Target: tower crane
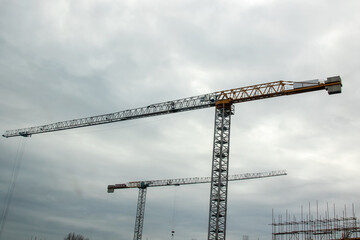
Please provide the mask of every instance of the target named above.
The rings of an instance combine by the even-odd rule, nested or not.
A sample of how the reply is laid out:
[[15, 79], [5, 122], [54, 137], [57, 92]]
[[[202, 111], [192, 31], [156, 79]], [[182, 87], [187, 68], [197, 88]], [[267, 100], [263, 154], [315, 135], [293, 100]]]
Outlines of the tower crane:
[[[120, 184], [108, 185], [108, 193], [113, 193], [115, 189], [137, 188], [139, 189], [136, 215], [134, 233], [134, 240], [142, 240], [142, 234], [144, 218], [146, 197], [147, 188], [150, 187], [173, 186], [192, 184], [211, 183], [211, 177], [194, 177], [192, 178], [186, 178], [172, 179], [162, 180], [140, 181], [136, 181]], [[271, 177], [287, 175], [286, 170], [275, 171], [254, 173], [247, 173], [231, 175], [228, 176], [228, 181], [248, 180], [253, 179]]]
[[2, 135], [7, 138], [10, 137], [21, 136], [28, 137], [32, 135], [37, 134], [57, 131], [103, 124], [174, 113], [213, 107], [215, 108], [215, 119], [211, 176], [210, 201], [208, 232], [208, 240], [225, 240], [226, 234], [227, 198], [229, 156], [230, 124], [231, 117], [234, 113], [234, 104], [268, 98], [291, 95], [322, 90], [327, 90], [328, 94], [334, 94], [341, 93], [342, 84], [340, 76], [334, 76], [320, 81], [319, 79], [299, 82], [287, 81], [278, 81], [227, 90], [159, 103], [113, 113], [83, 118], [48, 124], [40, 126], [11, 130], [8, 130]]

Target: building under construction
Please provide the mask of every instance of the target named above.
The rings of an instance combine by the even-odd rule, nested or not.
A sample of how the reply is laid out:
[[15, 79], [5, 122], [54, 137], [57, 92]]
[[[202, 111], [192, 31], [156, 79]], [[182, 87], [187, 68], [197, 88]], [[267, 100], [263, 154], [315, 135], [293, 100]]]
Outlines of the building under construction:
[[319, 216], [318, 207], [316, 207], [317, 212], [316, 217], [311, 214], [310, 209], [310, 203], [309, 205], [309, 212], [305, 217], [303, 213], [303, 207], [301, 207], [301, 215], [299, 220], [295, 216], [291, 216], [287, 211], [284, 219], [282, 215], [279, 215], [276, 220], [273, 213], [272, 222], [272, 239], [275, 240], [338, 240], [343, 239], [360, 240], [360, 226], [359, 222], [355, 216], [354, 205], [352, 208], [352, 216], [347, 216], [346, 209], [346, 205], [341, 217], [335, 214], [335, 204], [334, 207], [334, 214], [330, 217], [329, 209], [328, 206], [324, 216]]

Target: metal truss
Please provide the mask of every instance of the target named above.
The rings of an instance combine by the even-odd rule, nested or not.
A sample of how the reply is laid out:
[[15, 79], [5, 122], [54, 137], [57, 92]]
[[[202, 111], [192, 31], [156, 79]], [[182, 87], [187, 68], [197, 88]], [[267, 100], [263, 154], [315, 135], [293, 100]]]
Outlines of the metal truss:
[[141, 188], [139, 188], [138, 201], [137, 206], [137, 210], [135, 223], [134, 234], [134, 240], [141, 240], [142, 236], [143, 226], [145, 209], [146, 195], [147, 188], [145, 187]]
[[[249, 86], [222, 91], [191, 97], [176, 100], [153, 104], [143, 107], [121, 111], [113, 113], [89, 117], [64, 121], [40, 126], [11, 130], [7, 130], [2, 136], [7, 138], [9, 137], [22, 136], [26, 137], [35, 134], [51, 132], [70, 129], [110, 123], [154, 116], [166, 114], [199, 109], [213, 107], [223, 102], [238, 103], [261, 99], [294, 94], [313, 91], [325, 89], [331, 94], [329, 89], [339, 87], [341, 93], [341, 81], [340, 77], [333, 77], [328, 79], [324, 84], [318, 81], [314, 83], [301, 82], [279, 81]], [[300, 87], [294, 87], [294, 84], [305, 83]], [[340, 91], [334, 92], [332, 93], [337, 93]]]
[[224, 107], [216, 108], [215, 117], [214, 137], [213, 148], [213, 156], [211, 182], [210, 204], [208, 234], [208, 240], [225, 240], [226, 230], [227, 199], [228, 181], [229, 153], [230, 131], [230, 123], [232, 112], [232, 106], [230, 105]]
[[[211, 181], [211, 177], [194, 177], [190, 178], [183, 178], [171, 179], [159, 180], [139, 181], [135, 181], [119, 184], [112, 185], [108, 185], [108, 192], [113, 193], [115, 189], [134, 188], [152, 187], [167, 186], [171, 186], [191, 184], [210, 183]], [[278, 176], [287, 175], [286, 170], [277, 170], [275, 171], [264, 172], [250, 173], [246, 173], [230, 175], [228, 177], [228, 181], [248, 180], [251, 179], [271, 177]]]

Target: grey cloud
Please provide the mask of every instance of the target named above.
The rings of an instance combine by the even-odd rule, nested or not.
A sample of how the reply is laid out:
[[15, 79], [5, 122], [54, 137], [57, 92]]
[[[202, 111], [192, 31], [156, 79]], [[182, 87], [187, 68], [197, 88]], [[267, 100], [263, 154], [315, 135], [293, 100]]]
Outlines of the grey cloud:
[[[226, 89], [279, 80], [304, 80], [339, 75], [343, 78], [343, 94], [329, 97], [325, 91], [238, 104], [232, 118], [230, 174], [287, 169], [289, 176], [230, 184], [229, 193], [228, 240], [247, 234], [253, 239], [270, 237], [271, 208], [281, 214], [285, 209], [298, 214], [300, 206], [318, 200], [323, 209], [328, 201], [339, 205], [356, 203], [358, 186], [359, 92], [357, 88], [359, 40], [358, 0], [344, 2], [328, 1], [313, 2], [253, 1], [251, 5], [243, 2], [175, 1], [135, 2], [99, 2], [3, 1], [0, 5], [0, 119], [2, 131], [117, 111], [164, 101]], [[136, 180], [162, 179], [210, 175], [214, 116], [213, 109], [203, 110], [113, 124], [31, 136], [27, 141], [19, 176], [2, 238], [10, 240], [37, 236], [49, 239], [62, 239], [69, 232], [78, 232], [91, 239], [132, 239], [136, 208], [137, 189], [128, 189], [110, 194], [106, 193], [106, 185]], [[207, 233], [209, 186], [205, 185], [182, 186], [177, 190], [176, 239], [204, 239]], [[173, 188], [149, 189], [144, 229], [144, 239], [162, 239], [170, 235], [174, 196]], [[20, 139], [2, 139], [0, 141], [0, 194], [1, 204], [5, 197], [17, 149]]]

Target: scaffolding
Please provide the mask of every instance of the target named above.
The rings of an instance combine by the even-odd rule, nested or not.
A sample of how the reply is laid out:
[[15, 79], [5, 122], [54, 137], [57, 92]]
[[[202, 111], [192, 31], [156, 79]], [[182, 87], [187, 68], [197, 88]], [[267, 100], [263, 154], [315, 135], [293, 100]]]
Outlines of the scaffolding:
[[310, 209], [310, 202], [308, 215], [304, 216], [303, 211], [303, 207], [301, 207], [301, 215], [299, 220], [293, 215], [291, 216], [287, 211], [284, 219], [282, 215], [278, 215], [277, 221], [274, 217], [274, 211], [272, 214], [272, 240], [338, 240], [343, 239], [360, 240], [360, 226], [359, 222], [355, 216], [354, 205], [352, 205], [352, 216], [347, 216], [346, 211], [346, 205], [341, 217], [335, 214], [335, 204], [334, 207], [334, 213], [331, 218], [330, 215], [328, 206], [324, 216], [319, 216], [318, 203], [316, 207], [317, 212], [315, 217], [312, 215]]

